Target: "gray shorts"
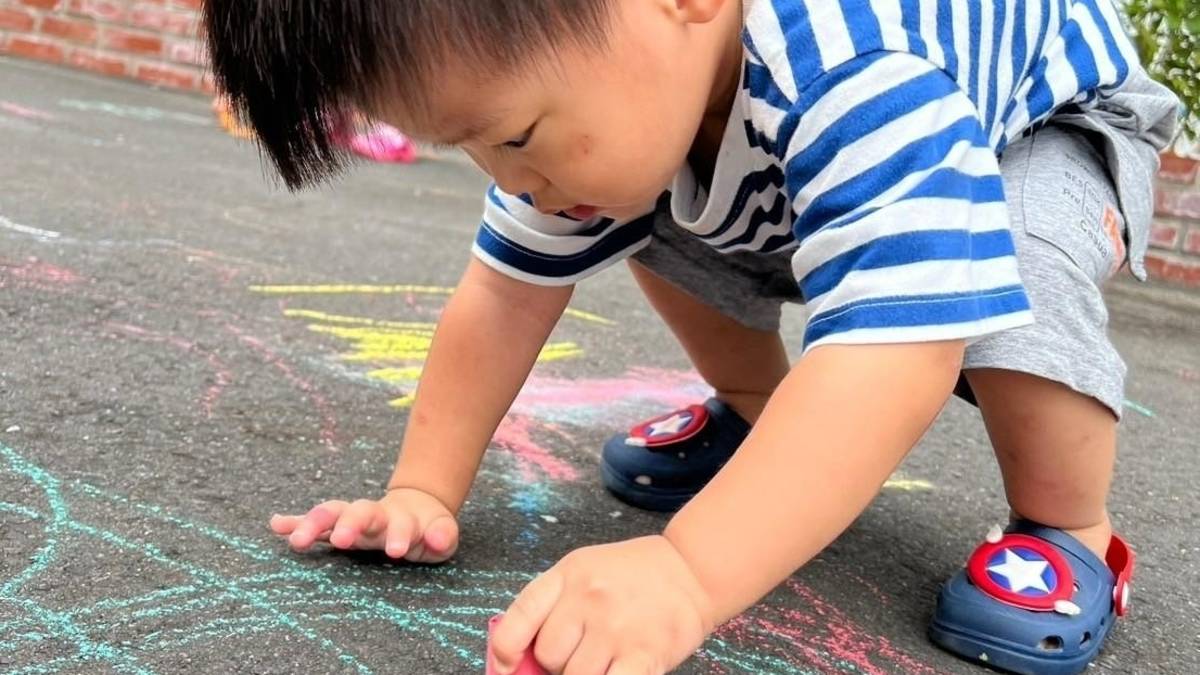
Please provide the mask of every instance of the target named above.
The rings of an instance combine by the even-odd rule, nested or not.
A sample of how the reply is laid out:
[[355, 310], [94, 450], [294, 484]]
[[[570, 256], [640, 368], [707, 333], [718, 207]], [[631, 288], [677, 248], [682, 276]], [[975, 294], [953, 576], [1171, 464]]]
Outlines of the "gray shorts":
[[[1000, 161], [1020, 273], [1032, 306], [1034, 324], [988, 336], [967, 346], [963, 369], [994, 368], [1023, 372], [1053, 380], [1100, 401], [1120, 417], [1124, 396], [1125, 364], [1107, 336], [1108, 315], [1099, 287], [1126, 264], [1136, 277], [1144, 278], [1143, 260], [1152, 212], [1152, 183], [1160, 150], [1169, 140], [1174, 126], [1176, 105], [1173, 96], [1138, 73], [1117, 93], [1086, 112], [1063, 109], [1046, 124], [1009, 144]], [[661, 277], [745, 326], [762, 330], [779, 330], [782, 303], [802, 301], [790, 264], [790, 252], [721, 254], [673, 223], [669, 212], [659, 212], [651, 244], [633, 258]], [[964, 379], [955, 392], [974, 403]]]

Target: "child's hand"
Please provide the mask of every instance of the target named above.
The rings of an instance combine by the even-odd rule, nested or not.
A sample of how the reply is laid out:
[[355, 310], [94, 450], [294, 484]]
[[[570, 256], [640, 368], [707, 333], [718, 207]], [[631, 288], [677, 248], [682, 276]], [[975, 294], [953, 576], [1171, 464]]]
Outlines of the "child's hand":
[[553, 673], [625, 675], [659, 675], [677, 666], [694, 652], [713, 628], [708, 596], [672, 543], [664, 537], [654, 536], [576, 550], [528, 585], [513, 603], [491, 636], [497, 671], [509, 674], [532, 643], [538, 664]]
[[379, 500], [359, 500], [352, 503], [334, 500], [319, 504], [303, 516], [274, 515], [269, 524], [275, 533], [288, 536], [290, 545], [297, 551], [306, 551], [316, 542], [327, 541], [335, 548], [344, 549], [384, 550], [389, 557], [423, 563], [438, 563], [449, 559], [458, 548], [459, 532], [455, 517], [438, 499], [418, 489], [401, 488], [392, 490]]

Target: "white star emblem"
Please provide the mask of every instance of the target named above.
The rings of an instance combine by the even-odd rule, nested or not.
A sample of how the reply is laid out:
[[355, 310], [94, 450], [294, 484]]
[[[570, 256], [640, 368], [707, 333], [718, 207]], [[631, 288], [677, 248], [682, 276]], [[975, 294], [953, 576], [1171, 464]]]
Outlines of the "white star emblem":
[[1015, 593], [1019, 593], [1028, 588], [1033, 588], [1046, 593], [1050, 592], [1042, 575], [1049, 563], [1045, 560], [1033, 561], [1026, 560], [1017, 555], [1010, 549], [1005, 549], [1005, 559], [1003, 563], [987, 567], [988, 571], [1004, 577], [1011, 591]]
[[677, 434], [692, 421], [692, 414], [687, 414], [675, 413], [670, 417], [651, 424], [649, 426], [649, 436], [657, 436], [665, 434]]

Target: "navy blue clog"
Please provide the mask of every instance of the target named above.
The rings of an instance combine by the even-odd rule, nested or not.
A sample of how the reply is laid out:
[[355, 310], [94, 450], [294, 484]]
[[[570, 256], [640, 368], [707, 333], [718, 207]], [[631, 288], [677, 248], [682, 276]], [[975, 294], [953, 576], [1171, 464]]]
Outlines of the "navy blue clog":
[[601, 467], [602, 479], [607, 489], [623, 502], [642, 509], [667, 512], [678, 510], [708, 483], [732, 456], [750, 431], [751, 425], [726, 404], [711, 397], [702, 405], [694, 405], [652, 419], [635, 426], [626, 434], [616, 434], [603, 446]]
[[1018, 521], [1002, 533], [997, 527], [971, 556], [966, 567], [948, 581], [940, 592], [929, 632], [932, 642], [957, 655], [1004, 671], [1032, 675], [1072, 675], [1082, 672], [1098, 654], [1116, 619], [1127, 611], [1134, 555], [1122, 538], [1113, 535], [1105, 561], [1100, 559], [1070, 534], [1027, 521]]

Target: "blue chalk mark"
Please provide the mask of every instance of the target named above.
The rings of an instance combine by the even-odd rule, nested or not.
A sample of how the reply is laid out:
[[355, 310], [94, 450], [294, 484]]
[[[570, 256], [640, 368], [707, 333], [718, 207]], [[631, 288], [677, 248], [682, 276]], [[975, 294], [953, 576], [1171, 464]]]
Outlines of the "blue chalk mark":
[[[77, 607], [49, 616], [31, 601], [14, 596], [23, 584], [47, 568], [57, 551], [57, 538], [43, 546], [34, 559], [35, 563], [5, 584], [0, 600], [19, 603], [27, 617], [3, 625], [24, 630], [20, 633], [5, 631], [0, 648], [6, 650], [40, 639], [76, 636], [82, 648], [70, 663], [92, 660], [105, 661], [119, 671], [131, 671], [127, 659], [114, 648], [95, 648], [81, 637], [85, 634], [110, 634], [114, 628], [228, 607], [252, 611], [255, 615], [238, 620], [222, 619], [178, 631], [158, 631], [142, 637], [138, 650], [155, 651], [222, 637], [280, 630], [294, 631], [364, 674], [372, 670], [313, 629], [317, 626], [345, 621], [382, 620], [408, 631], [429, 636], [472, 669], [481, 669], [486, 619], [505, 608], [513, 596], [509, 591], [488, 589], [487, 584], [522, 585], [532, 578], [531, 574], [505, 571], [473, 572], [449, 566], [433, 569], [393, 568], [417, 580], [413, 585], [400, 584], [398, 590], [406, 595], [460, 597], [471, 605], [412, 610], [399, 608], [376, 596], [376, 591], [345, 578], [364, 576], [361, 569], [326, 564], [315, 570], [230, 533], [179, 518], [158, 507], [139, 503], [77, 481], [65, 485], [23, 459], [13, 450], [0, 446], [1, 455], [15, 471], [36, 481], [57, 511], [51, 517], [23, 505], [10, 505], [3, 511], [46, 523], [46, 530], [99, 541], [189, 576], [189, 583], [131, 598], [102, 600], [89, 607]], [[154, 544], [129, 539], [115, 532], [69, 518], [64, 491], [113, 503], [199, 536], [209, 538], [242, 557], [276, 566], [281, 571], [231, 579], [195, 564], [168, 556]], [[81, 628], [66, 625], [86, 618]], [[309, 614], [325, 606], [333, 611]], [[106, 615], [121, 614], [116, 620]]]
[[[62, 481], [0, 444], [0, 457], [16, 475], [26, 477], [41, 489], [47, 506], [42, 510], [19, 504], [0, 502], [0, 514], [11, 514], [42, 527], [45, 539], [29, 566], [0, 587], [0, 603], [19, 609], [23, 616], [0, 623], [0, 653], [9, 654], [39, 643], [66, 643], [74, 653], [8, 672], [33, 675], [106, 666], [117, 673], [152, 673], [133, 655], [170, 653], [196, 645], [260, 634], [292, 633], [361, 674], [373, 670], [322, 632], [353, 622], [383, 622], [413, 635], [432, 640], [462, 665], [462, 672], [482, 670], [486, 619], [506, 608], [514, 592], [534, 577], [528, 572], [504, 570], [473, 570], [453, 564], [433, 568], [350, 566], [282, 555], [253, 541], [202, 523], [186, 520], [158, 506], [142, 503], [78, 481]], [[66, 541], [100, 542], [182, 576], [179, 584], [124, 598], [105, 598], [80, 606], [52, 610], [25, 596], [22, 588], [57, 562]], [[73, 515], [67, 498], [97, 500], [146, 518], [143, 524], [175, 528], [175, 532], [156, 533], [176, 541], [183, 531], [221, 548], [224, 561], [241, 559], [254, 562], [252, 573], [231, 576], [165, 553], [159, 546], [82, 520]], [[814, 671], [783, 658], [788, 647], [759, 635], [769, 653], [712, 637], [698, 656], [723, 672], [770, 673], [806, 675]], [[540, 527], [538, 520], [557, 496], [546, 486], [521, 483], [517, 486], [510, 506]], [[402, 608], [383, 597], [382, 593], [444, 601], [429, 609]], [[840, 672], [859, 672], [853, 663], [830, 660]], [[118, 634], [130, 636], [116, 645], [99, 639]], [[153, 629], [138, 631], [148, 621]]]
[[1127, 399], [1123, 402], [1124, 407], [1132, 410], [1149, 418], [1156, 418], [1156, 413], [1152, 410], [1136, 402]]
[[41, 514], [34, 510], [22, 505], [5, 502], [0, 502], [0, 512], [14, 513], [32, 520], [37, 520], [41, 518]]

